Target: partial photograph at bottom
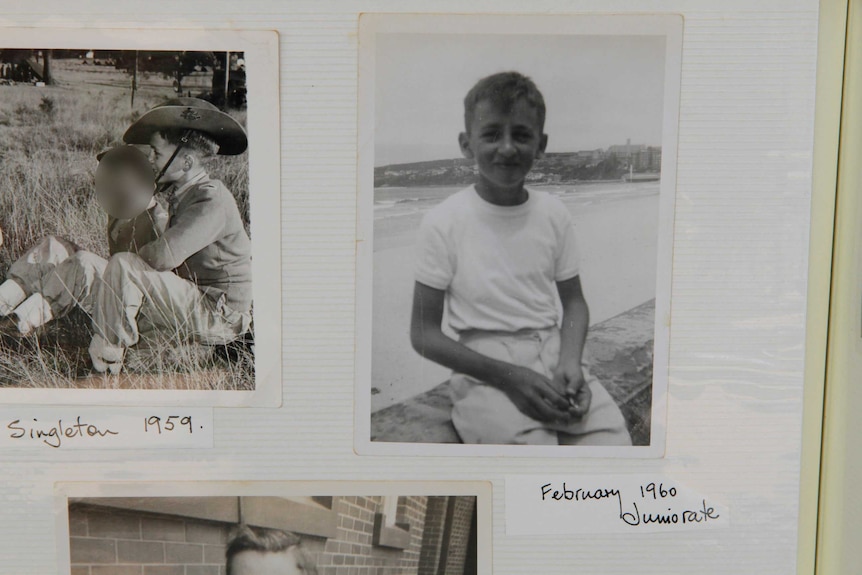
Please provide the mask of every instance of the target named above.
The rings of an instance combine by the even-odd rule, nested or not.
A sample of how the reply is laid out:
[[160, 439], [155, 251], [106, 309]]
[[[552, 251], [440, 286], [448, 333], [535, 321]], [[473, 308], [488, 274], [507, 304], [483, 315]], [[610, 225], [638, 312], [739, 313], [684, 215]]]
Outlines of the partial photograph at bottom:
[[[490, 525], [480, 515], [479, 493], [428, 494], [427, 490], [393, 490], [383, 484], [385, 490], [368, 490], [368, 494], [310, 495], [307, 490], [271, 489], [265, 494], [227, 494], [218, 486], [213, 495], [151, 496], [70, 496], [64, 499], [68, 518], [68, 563], [60, 571], [74, 575], [120, 574], [293, 575], [469, 575], [488, 572], [479, 562], [480, 529], [487, 531]], [[205, 487], [197, 491], [213, 492]]]

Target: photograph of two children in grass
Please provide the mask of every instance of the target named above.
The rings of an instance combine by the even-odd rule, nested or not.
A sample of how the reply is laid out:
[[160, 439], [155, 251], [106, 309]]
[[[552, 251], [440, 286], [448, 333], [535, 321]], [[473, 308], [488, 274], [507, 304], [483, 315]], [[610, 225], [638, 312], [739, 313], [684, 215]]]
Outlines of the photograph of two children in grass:
[[18, 72], [0, 77], [0, 382], [2, 387], [233, 390], [254, 390], [254, 346], [253, 341], [245, 69], [244, 53], [116, 50], [0, 49], [2, 68]]

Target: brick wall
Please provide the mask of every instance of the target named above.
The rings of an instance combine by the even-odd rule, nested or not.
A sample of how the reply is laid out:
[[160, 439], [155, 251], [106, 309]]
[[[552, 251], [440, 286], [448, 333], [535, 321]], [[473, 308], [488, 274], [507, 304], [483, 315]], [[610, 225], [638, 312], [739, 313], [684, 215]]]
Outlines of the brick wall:
[[[447, 575], [463, 575], [464, 571], [476, 501], [475, 497], [459, 496], [449, 497], [430, 497], [427, 506], [427, 513], [418, 575], [436, 575], [441, 572]], [[445, 560], [445, 564], [441, 570], [440, 562]], [[445, 546], [445, 558], [443, 555]]]
[[448, 556], [445, 571], [446, 575], [463, 575], [466, 558], [470, 537], [470, 533], [476, 501], [474, 497], [454, 497], [454, 507], [451, 522], [448, 551]]
[[348, 497], [334, 497], [333, 506], [339, 517], [338, 533], [335, 537], [327, 539], [323, 552], [318, 555], [319, 575], [406, 575], [417, 574], [421, 547], [427, 497], [421, 496], [400, 498], [396, 521], [409, 524], [411, 540], [407, 549], [391, 549], [374, 546], [372, 542], [375, 513], [383, 512], [383, 497]]
[[72, 505], [69, 512], [72, 575], [224, 575], [224, 552], [229, 526], [197, 520], [185, 520], [172, 517], [119, 511], [107, 511]]
[[427, 506], [427, 515], [425, 523], [424, 536], [421, 552], [420, 565], [418, 575], [437, 575], [444, 530], [447, 507], [448, 497], [430, 497]]
[[[475, 497], [414, 496], [398, 498], [395, 523], [409, 526], [409, 542], [404, 549], [382, 547], [373, 544], [375, 514], [384, 512], [384, 497], [338, 496], [332, 498], [332, 509], [337, 516], [337, 528], [334, 536], [327, 538], [303, 535], [303, 545], [316, 561], [320, 575], [437, 575], [444, 541], [447, 513], [451, 514], [446, 571], [447, 575], [462, 575]], [[233, 523], [179, 517], [164, 513], [139, 512], [72, 503], [69, 510], [72, 575], [224, 575], [224, 555], [226, 542]]]
[[405, 569], [409, 569], [409, 573], [418, 574], [427, 510], [427, 502], [430, 497], [399, 497], [396, 518], [396, 522], [400, 524], [409, 524], [411, 540], [409, 547], [405, 549], [402, 564]]

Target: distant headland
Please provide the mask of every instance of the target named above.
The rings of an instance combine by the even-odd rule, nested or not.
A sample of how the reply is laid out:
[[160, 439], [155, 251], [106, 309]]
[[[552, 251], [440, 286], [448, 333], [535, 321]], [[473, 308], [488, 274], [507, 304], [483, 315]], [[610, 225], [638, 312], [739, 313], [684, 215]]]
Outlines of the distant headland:
[[[627, 143], [600, 149], [561, 153], [549, 153], [536, 162], [527, 179], [528, 184], [557, 184], [581, 181], [618, 180], [640, 180], [659, 179], [661, 164], [661, 147]], [[476, 169], [473, 160], [458, 158], [381, 166], [374, 169], [374, 187], [441, 186], [468, 185], [475, 181]]]

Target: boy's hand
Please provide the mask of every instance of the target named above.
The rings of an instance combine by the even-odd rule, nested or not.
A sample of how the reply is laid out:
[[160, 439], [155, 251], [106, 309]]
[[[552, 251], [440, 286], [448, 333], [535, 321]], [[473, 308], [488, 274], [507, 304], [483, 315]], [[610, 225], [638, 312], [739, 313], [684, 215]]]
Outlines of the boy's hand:
[[555, 422], [566, 421], [571, 418], [568, 412], [569, 403], [565, 396], [552, 386], [551, 381], [542, 375], [528, 368], [513, 366], [512, 370], [507, 376], [503, 390], [522, 413], [534, 419], [544, 422]]
[[567, 411], [570, 419], [580, 419], [588, 412], [592, 398], [590, 389], [585, 380], [582, 369], [579, 363], [572, 363], [558, 366], [553, 375], [552, 383], [555, 389], [561, 390], [564, 394], [567, 400]]

